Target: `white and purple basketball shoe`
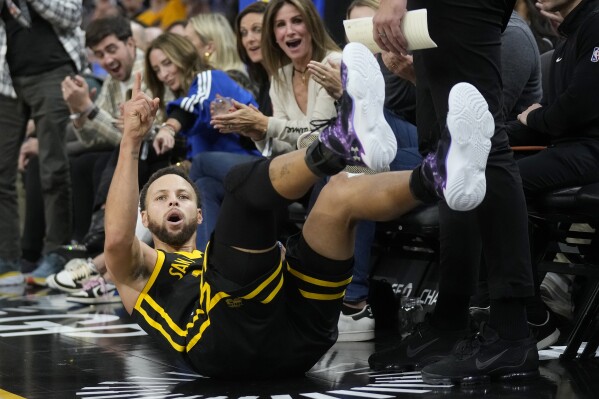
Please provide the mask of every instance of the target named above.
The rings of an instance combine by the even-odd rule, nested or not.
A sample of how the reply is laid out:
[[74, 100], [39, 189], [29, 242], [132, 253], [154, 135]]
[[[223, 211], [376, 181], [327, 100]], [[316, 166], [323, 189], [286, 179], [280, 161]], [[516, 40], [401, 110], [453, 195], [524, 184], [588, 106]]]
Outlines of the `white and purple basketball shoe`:
[[376, 171], [382, 171], [386, 169], [396, 155], [397, 145], [393, 131], [386, 121], [383, 112], [385, 93], [385, 83], [378, 63], [371, 52], [364, 45], [357, 43], [349, 43], [344, 47], [341, 68], [341, 78], [344, 91], [339, 101], [337, 119], [320, 133], [319, 140], [331, 151], [344, 159], [348, 165], [366, 166]]
[[487, 103], [479, 91], [471, 84], [462, 82], [453, 86], [450, 92], [448, 102], [447, 128], [449, 136], [444, 132], [434, 153], [429, 153], [421, 165], [421, 170], [424, 180], [440, 199], [444, 198], [451, 209], [459, 211], [467, 211], [475, 208], [483, 201], [486, 191], [486, 184], [485, 171], [488, 157], [491, 147], [491, 138], [494, 134], [495, 126], [494, 118], [488, 109]]

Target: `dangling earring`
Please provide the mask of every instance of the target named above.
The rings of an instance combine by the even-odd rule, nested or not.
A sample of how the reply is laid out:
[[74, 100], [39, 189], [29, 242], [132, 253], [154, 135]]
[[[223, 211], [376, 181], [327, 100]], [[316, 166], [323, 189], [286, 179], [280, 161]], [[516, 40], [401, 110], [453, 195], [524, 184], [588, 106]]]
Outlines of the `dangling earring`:
[[209, 52], [205, 52], [204, 55], [204, 60], [207, 62], [209, 62], [211, 55], [211, 53]]

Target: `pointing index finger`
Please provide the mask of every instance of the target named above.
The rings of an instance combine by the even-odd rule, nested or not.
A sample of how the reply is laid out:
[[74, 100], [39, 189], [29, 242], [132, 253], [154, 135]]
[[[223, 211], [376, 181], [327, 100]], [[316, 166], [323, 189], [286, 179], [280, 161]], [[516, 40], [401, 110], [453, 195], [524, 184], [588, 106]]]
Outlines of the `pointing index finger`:
[[142, 79], [140, 71], [139, 73], [138, 71], [135, 75], [134, 83], [132, 89], [132, 98], [135, 98], [137, 95], [141, 90], [141, 81]]

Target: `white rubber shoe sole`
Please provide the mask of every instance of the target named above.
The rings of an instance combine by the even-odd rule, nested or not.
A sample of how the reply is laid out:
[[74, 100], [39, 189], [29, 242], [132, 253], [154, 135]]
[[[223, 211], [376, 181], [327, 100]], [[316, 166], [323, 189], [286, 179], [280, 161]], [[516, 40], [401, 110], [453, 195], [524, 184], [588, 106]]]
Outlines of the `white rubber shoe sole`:
[[448, 103], [447, 127], [451, 136], [451, 142], [446, 159], [446, 185], [444, 193], [447, 204], [451, 209], [459, 211], [467, 211], [475, 208], [483, 201], [486, 191], [486, 184], [485, 171], [488, 155], [491, 148], [491, 138], [494, 134], [495, 124], [485, 99], [475, 87], [467, 83], [458, 83], [450, 91]]
[[23, 274], [19, 271], [11, 271], [0, 275], [0, 286], [6, 286], [23, 284], [24, 282], [24, 278]]
[[363, 147], [362, 162], [376, 172], [386, 170], [395, 157], [397, 149], [397, 145], [394, 133], [384, 117], [383, 110], [385, 95], [385, 83], [378, 63], [368, 48], [359, 43], [348, 43], [343, 50], [343, 62], [347, 68], [347, 80], [345, 89], [353, 101], [353, 108], [349, 122], [353, 125], [353, 129]]

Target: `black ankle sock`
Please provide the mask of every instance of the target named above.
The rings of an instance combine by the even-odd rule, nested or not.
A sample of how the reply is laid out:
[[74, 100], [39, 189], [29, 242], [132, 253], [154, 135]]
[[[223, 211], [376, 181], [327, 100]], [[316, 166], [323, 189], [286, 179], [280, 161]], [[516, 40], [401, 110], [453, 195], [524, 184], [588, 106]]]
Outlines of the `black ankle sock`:
[[411, 194], [417, 199], [425, 203], [434, 203], [438, 202], [439, 198], [428, 190], [422, 176], [422, 165], [418, 165], [412, 172], [410, 177], [409, 186]]
[[440, 292], [438, 296], [434, 311], [431, 319], [431, 323], [436, 329], [447, 331], [454, 331], [463, 330], [468, 327], [469, 314], [469, 310], [468, 306], [469, 302], [469, 295], [444, 294]]
[[509, 299], [491, 300], [490, 315], [489, 325], [498, 333], [499, 337], [508, 340], [516, 340], [526, 338], [529, 334], [529, 329], [527, 321], [525, 302], [522, 299], [514, 298]]
[[547, 310], [545, 305], [543, 301], [540, 297], [536, 297], [526, 304], [526, 312], [528, 321], [534, 324], [539, 325], [544, 323], [547, 319]]
[[346, 305], [347, 304], [343, 303], [342, 308], [342, 313], [347, 316], [356, 314], [362, 311], [363, 309], [351, 307]]
[[334, 153], [318, 140], [316, 140], [310, 144], [306, 151], [305, 160], [307, 165], [311, 172], [320, 177], [331, 176], [337, 174], [345, 168], [346, 164], [345, 160], [336, 154]]

